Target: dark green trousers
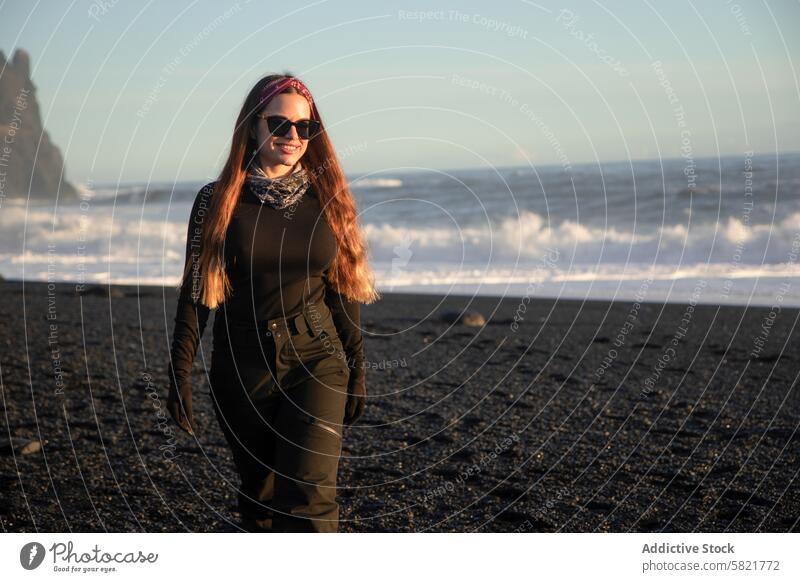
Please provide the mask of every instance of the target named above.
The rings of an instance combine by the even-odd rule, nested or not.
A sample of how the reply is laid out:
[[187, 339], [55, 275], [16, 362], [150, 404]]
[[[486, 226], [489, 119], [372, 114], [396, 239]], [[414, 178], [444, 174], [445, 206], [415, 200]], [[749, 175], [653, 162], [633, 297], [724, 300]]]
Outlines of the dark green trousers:
[[299, 532], [334, 532], [338, 530], [339, 506], [336, 499], [337, 475], [342, 442], [342, 429], [349, 371], [330, 311], [325, 304], [310, 304], [294, 316], [250, 323], [238, 322], [225, 317], [214, 328], [214, 346], [210, 376], [212, 398], [217, 419], [231, 449], [242, 484], [236, 495], [243, 526], [248, 531]]

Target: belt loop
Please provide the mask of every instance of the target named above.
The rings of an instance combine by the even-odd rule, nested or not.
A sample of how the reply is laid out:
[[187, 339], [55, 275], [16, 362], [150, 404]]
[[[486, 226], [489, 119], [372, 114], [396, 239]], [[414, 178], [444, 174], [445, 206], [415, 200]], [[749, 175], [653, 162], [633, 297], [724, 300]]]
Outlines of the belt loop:
[[312, 336], [318, 336], [317, 330], [308, 311], [308, 304], [304, 304], [302, 313], [300, 315], [304, 320], [305, 328], [310, 332]]
[[305, 333], [308, 329], [305, 318], [302, 312], [293, 317], [294, 325], [298, 333]]

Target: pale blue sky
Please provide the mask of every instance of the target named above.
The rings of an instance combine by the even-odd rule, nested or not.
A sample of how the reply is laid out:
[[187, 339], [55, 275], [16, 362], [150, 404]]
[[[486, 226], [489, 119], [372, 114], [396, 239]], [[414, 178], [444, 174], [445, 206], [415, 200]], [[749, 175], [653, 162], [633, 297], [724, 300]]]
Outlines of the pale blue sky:
[[[66, 158], [68, 179], [75, 182], [199, 180], [215, 177], [226, 154], [235, 117], [249, 88], [261, 75], [288, 70], [304, 79], [314, 94], [348, 173], [392, 171], [398, 168], [454, 168], [605, 161], [680, 156], [681, 136], [673, 108], [682, 105], [693, 156], [800, 150], [800, 37], [800, 3], [795, 1], [741, 2], [713, 1], [625, 2], [346, 2], [333, 0], [302, 3], [199, 1], [195, 2], [63, 1], [4, 2], [0, 8], [0, 47], [9, 59], [17, 45], [29, 51], [46, 127]], [[677, 102], [671, 105], [651, 63], [660, 60]], [[435, 11], [428, 20], [411, 19], [406, 12]], [[591, 33], [597, 44], [589, 46], [584, 37]], [[616, 68], [600, 59], [620, 61]]]

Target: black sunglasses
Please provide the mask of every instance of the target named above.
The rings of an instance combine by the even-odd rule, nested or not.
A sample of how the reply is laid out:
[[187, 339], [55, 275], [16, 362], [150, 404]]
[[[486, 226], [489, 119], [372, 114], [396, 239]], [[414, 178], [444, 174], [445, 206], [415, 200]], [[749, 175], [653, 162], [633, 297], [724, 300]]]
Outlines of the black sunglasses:
[[257, 118], [266, 119], [268, 128], [271, 134], [278, 137], [284, 137], [289, 135], [292, 125], [297, 128], [298, 137], [303, 140], [307, 140], [313, 137], [319, 132], [321, 124], [320, 121], [311, 119], [303, 119], [293, 122], [283, 116], [275, 115], [266, 116], [257, 114]]

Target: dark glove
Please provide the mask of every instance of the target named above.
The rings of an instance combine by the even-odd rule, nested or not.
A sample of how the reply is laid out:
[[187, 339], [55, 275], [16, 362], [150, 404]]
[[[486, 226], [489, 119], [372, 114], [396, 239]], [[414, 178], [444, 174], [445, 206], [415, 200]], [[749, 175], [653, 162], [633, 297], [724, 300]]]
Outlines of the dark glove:
[[192, 410], [192, 388], [190, 382], [178, 382], [175, 378], [170, 364], [168, 372], [170, 387], [167, 400], [167, 409], [175, 422], [179, 427], [190, 435], [194, 435], [196, 428]]
[[364, 370], [361, 367], [351, 368], [350, 379], [348, 383], [348, 395], [345, 410], [344, 425], [352, 425], [362, 416], [366, 403], [366, 391]]

